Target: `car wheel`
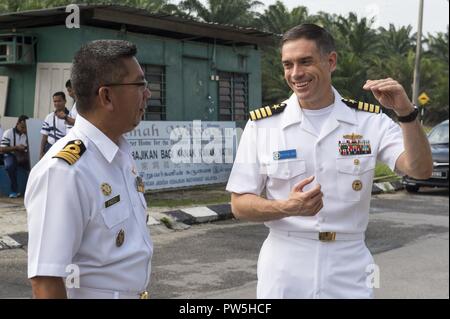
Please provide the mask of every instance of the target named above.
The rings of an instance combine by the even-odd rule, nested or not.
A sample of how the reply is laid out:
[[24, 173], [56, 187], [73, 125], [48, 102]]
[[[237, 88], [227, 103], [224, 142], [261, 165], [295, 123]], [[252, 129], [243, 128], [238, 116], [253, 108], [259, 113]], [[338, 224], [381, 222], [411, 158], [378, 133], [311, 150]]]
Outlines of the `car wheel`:
[[406, 187], [405, 187], [407, 191], [407, 192], [412, 193], [417, 193], [419, 189], [419, 186], [413, 185], [406, 185]]

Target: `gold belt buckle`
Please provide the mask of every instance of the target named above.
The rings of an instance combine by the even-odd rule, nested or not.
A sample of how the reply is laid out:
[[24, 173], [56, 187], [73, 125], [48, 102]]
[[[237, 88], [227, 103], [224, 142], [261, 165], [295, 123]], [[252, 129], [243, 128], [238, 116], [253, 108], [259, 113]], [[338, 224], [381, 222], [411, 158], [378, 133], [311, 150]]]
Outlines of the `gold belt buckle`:
[[139, 298], [140, 299], [149, 299], [149, 293], [147, 291], [143, 291], [145, 292], [140, 293]]
[[336, 232], [319, 232], [319, 240], [322, 241], [328, 242], [329, 241], [335, 241], [336, 236]]

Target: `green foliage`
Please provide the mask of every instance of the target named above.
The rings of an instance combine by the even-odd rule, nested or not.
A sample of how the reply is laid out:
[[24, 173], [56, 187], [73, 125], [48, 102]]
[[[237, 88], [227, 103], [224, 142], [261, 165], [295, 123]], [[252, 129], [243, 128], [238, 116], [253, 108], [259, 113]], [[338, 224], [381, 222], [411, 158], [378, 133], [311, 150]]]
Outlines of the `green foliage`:
[[0, 0], [0, 13], [20, 11], [65, 6], [73, 3], [80, 4], [111, 4], [134, 7], [148, 10], [152, 12], [178, 13], [179, 11], [177, 6], [169, 3], [169, 0], [79, 0], [75, 1], [67, 0]]
[[377, 163], [376, 167], [375, 168], [375, 178], [378, 178], [386, 176], [390, 176], [394, 175], [394, 172], [385, 164], [381, 163]]
[[228, 24], [244, 26], [249, 26], [256, 16], [256, 12], [252, 11], [254, 9], [262, 5], [262, 3], [258, 1], [246, 0], [230, 0], [226, 1], [220, 0], [207, 0], [207, 6], [203, 5], [201, 1], [197, 0], [183, 0], [179, 5], [181, 9], [185, 11], [190, 15], [195, 17], [202, 21], [209, 22], [214, 22], [222, 24]]

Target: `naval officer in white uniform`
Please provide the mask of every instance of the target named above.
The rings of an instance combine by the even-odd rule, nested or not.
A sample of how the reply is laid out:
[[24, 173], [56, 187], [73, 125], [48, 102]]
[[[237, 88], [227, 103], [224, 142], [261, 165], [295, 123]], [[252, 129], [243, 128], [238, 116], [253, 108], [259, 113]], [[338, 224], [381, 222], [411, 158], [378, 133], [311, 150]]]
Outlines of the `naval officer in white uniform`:
[[[430, 147], [421, 126], [416, 119], [417, 111], [410, 102], [402, 86], [391, 78], [365, 82], [363, 89], [371, 91], [381, 105], [394, 110], [398, 117], [399, 125], [380, 112], [380, 106], [343, 99], [331, 84], [331, 74], [336, 69], [337, 55], [332, 36], [320, 26], [305, 24], [290, 29], [282, 38], [281, 55], [285, 78], [293, 93], [289, 99], [278, 105], [263, 107], [250, 112], [251, 119], [246, 125], [227, 187], [232, 194], [232, 209], [235, 216], [240, 219], [265, 222], [270, 232], [261, 249], [257, 271], [258, 277], [257, 298], [373, 298], [373, 259], [364, 242], [364, 235], [368, 222], [372, 183], [376, 161], [382, 161], [398, 172], [425, 179], [431, 175], [432, 165]], [[266, 197], [260, 197], [264, 189]]]
[[101, 40], [87, 43], [76, 53], [73, 63], [71, 77], [77, 100], [78, 117], [73, 128], [67, 136], [58, 141], [31, 171], [25, 197], [25, 204], [28, 215], [29, 238], [28, 255], [28, 276], [31, 280], [34, 298], [146, 298], [149, 294], [145, 291], [150, 279], [150, 268], [153, 246], [146, 224], [146, 205], [143, 182], [139, 176], [127, 142], [122, 135], [136, 127], [142, 118], [150, 92], [142, 70], [135, 56], [137, 51], [135, 45], [125, 41]]

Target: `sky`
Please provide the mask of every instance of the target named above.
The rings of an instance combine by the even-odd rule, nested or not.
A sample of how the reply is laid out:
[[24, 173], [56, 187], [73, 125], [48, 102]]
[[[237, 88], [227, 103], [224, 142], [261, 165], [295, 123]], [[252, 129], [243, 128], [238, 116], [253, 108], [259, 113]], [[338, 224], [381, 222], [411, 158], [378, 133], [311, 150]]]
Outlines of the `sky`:
[[[376, 17], [374, 28], [380, 26], [387, 28], [391, 22], [397, 27], [408, 25], [412, 25], [413, 32], [417, 31], [419, 4], [419, 0], [281, 0], [290, 10], [297, 6], [306, 6], [310, 14], [314, 14], [320, 11], [345, 15], [352, 11], [356, 13], [359, 17]], [[446, 32], [449, 21], [449, 2], [446, 0], [424, 0], [423, 27], [422, 31], [425, 36], [428, 33], [434, 34], [437, 32]], [[264, 3], [264, 8], [277, 2], [276, 0], [258, 0]], [[201, 0], [205, 4], [207, 0]], [[180, 2], [175, 0], [174, 3]]]

